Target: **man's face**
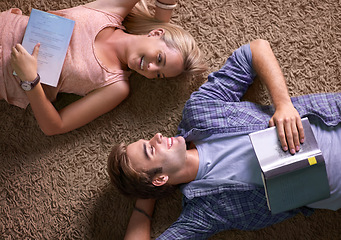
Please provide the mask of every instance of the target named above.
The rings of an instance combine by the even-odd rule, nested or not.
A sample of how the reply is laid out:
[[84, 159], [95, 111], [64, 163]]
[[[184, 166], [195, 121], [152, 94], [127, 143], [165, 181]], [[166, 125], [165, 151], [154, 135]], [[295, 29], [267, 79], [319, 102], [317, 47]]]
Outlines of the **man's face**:
[[164, 137], [158, 132], [153, 138], [148, 141], [142, 139], [127, 146], [127, 155], [131, 162], [133, 168], [137, 171], [146, 171], [151, 169], [156, 168], [162, 167], [164, 174], [170, 174], [177, 171], [184, 166], [184, 162], [186, 158], [186, 146], [184, 138], [180, 137], [173, 138], [168, 138]]

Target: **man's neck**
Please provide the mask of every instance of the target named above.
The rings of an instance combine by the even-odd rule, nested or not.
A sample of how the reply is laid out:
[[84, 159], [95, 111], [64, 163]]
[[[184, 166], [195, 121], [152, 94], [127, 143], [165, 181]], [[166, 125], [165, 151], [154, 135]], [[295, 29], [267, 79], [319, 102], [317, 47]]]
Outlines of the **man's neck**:
[[199, 156], [198, 151], [193, 143], [193, 147], [186, 151], [187, 160], [186, 161], [185, 174], [184, 178], [186, 181], [186, 183], [193, 181], [196, 178], [199, 167]]
[[197, 150], [193, 144], [193, 148], [186, 150], [186, 159], [184, 163], [184, 166], [177, 172], [171, 175], [169, 180], [168, 183], [174, 185], [183, 184], [188, 183], [194, 180], [195, 180], [198, 171], [199, 165], [199, 155]]

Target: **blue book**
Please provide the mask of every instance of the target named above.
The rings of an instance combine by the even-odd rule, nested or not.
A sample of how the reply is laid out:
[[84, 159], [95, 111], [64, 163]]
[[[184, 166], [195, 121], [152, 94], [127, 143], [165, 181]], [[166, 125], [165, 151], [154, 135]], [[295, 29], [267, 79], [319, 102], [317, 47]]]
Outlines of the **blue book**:
[[38, 71], [42, 83], [55, 87], [57, 86], [62, 68], [70, 41], [75, 22], [72, 20], [46, 12], [35, 9], [32, 9], [26, 29], [22, 44], [25, 49], [31, 54], [32, 54], [34, 47], [37, 43], [40, 43], [40, 48], [38, 56]]
[[269, 210], [274, 214], [300, 207], [328, 198], [330, 196], [330, 192], [325, 163], [321, 150], [319, 148], [308, 119], [303, 117], [302, 122], [305, 133], [305, 141], [301, 146], [300, 151], [293, 155], [282, 150], [280, 142], [278, 138], [276, 127], [273, 127], [249, 134], [250, 139], [259, 162], [262, 172], [262, 177], [266, 195]]

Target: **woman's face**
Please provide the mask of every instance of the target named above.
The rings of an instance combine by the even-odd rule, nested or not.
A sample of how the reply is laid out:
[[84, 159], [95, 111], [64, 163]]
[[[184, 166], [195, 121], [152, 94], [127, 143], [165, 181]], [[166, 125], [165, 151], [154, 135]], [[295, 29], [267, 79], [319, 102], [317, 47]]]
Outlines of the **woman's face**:
[[139, 40], [134, 45], [130, 47], [128, 60], [128, 67], [133, 70], [146, 77], [151, 79], [155, 78], [159, 78], [174, 77], [180, 74], [184, 71], [182, 54], [175, 49], [168, 47], [164, 41], [159, 38], [164, 34], [162, 29], [157, 30], [153, 30], [148, 36], [141, 36]]

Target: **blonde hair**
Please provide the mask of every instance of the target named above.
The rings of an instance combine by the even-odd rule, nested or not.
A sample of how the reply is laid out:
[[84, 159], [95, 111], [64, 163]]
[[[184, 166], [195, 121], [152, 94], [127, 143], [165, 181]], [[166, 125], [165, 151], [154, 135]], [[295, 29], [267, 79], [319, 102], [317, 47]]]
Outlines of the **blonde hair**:
[[193, 37], [186, 31], [181, 27], [177, 25], [160, 21], [154, 18], [150, 13], [147, 5], [145, 1], [141, 0], [135, 6], [125, 19], [123, 23], [128, 33], [139, 35], [144, 35], [149, 33], [150, 31], [161, 28], [165, 30], [165, 34], [161, 38], [166, 44], [169, 47], [177, 50], [181, 53], [184, 60], [184, 71], [181, 75], [186, 76], [192, 74], [198, 74], [202, 73], [207, 70], [207, 66], [204, 63], [202, 54]]

